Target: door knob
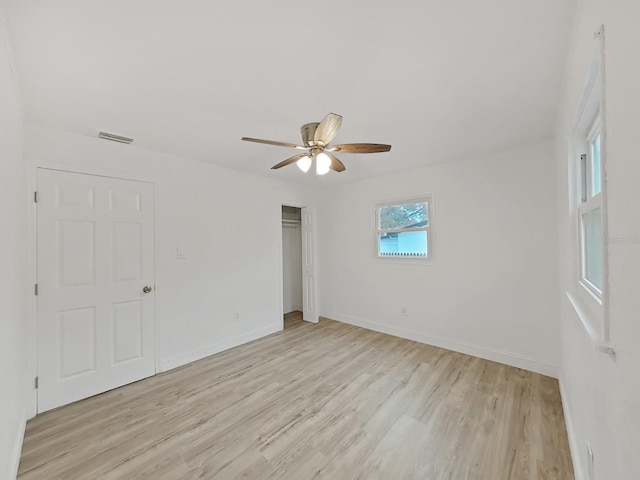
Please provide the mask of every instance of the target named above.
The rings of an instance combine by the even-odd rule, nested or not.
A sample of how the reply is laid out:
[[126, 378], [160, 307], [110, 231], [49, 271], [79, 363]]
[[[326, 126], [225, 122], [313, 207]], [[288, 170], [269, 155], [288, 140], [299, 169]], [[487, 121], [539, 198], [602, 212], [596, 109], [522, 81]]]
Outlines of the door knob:
[[152, 287], [148, 285], [147, 285], [143, 287], [143, 292], [146, 293], [150, 293], [152, 291]]

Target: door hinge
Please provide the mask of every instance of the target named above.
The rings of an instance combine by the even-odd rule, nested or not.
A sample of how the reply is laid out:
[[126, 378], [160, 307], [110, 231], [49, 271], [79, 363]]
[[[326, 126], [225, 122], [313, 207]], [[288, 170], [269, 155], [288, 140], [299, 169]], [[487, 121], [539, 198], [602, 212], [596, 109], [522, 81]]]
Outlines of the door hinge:
[[34, 203], [38, 203], [38, 192], [36, 191], [34, 191]]
[[587, 187], [588, 189], [587, 180], [587, 154], [580, 154], [580, 180], [581, 186], [580, 184], [581, 192], [580, 191], [581, 198], [581, 202], [584, 203], [587, 201]]
[[38, 389], [39, 383], [39, 377], [36, 376], [34, 380], [35, 389]]
[[39, 287], [37, 283], [34, 286], [34, 295], [36, 295], [37, 296], [39, 292]]

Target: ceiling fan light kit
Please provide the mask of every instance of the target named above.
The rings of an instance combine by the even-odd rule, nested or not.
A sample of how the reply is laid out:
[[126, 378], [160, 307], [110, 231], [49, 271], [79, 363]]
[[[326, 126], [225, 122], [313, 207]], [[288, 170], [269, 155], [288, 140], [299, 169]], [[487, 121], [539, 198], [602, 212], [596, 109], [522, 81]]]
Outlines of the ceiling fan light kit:
[[307, 123], [301, 127], [302, 145], [245, 137], [241, 140], [258, 143], [307, 150], [307, 153], [295, 155], [273, 166], [272, 169], [277, 169], [295, 162], [304, 173], [308, 172], [314, 160], [316, 164], [316, 175], [324, 175], [331, 170], [342, 173], [346, 168], [343, 163], [334, 155], [329, 152], [358, 153], [377, 153], [390, 151], [392, 145], [367, 143], [342, 144], [329, 147], [330, 143], [337, 133], [342, 123], [342, 116], [330, 112], [321, 122]]
[[301, 159], [296, 162], [299, 168], [305, 173], [310, 169], [312, 161], [310, 157], [305, 155]]
[[324, 175], [330, 171], [331, 164], [331, 160], [326, 153], [321, 152], [316, 155], [316, 171], [317, 175]]

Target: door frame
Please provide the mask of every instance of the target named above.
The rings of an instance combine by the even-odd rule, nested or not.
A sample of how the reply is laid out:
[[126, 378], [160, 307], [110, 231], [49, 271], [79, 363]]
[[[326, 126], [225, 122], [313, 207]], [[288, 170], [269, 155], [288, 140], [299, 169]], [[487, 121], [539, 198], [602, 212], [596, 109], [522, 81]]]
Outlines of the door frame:
[[[284, 330], [284, 284], [283, 261], [284, 258], [282, 232], [282, 207], [287, 206], [301, 209], [312, 207], [314, 206], [310, 205], [298, 204], [294, 202], [280, 202], [278, 208], [279, 206], [279, 238], [278, 242], [279, 248], [279, 275], [280, 279], [279, 284], [279, 293], [281, 330]], [[317, 270], [318, 266], [317, 243], [317, 208], [316, 210], [316, 233], [315, 231], [316, 237], [315, 246], [313, 254], [314, 256], [314, 263], [316, 270], [316, 281], [318, 278], [318, 274]], [[315, 298], [317, 311], [319, 315], [320, 309], [319, 293]], [[304, 305], [304, 273], [302, 285], [303, 293], [303, 307]], [[320, 285], [316, 285], [316, 291], [318, 291]]]
[[[37, 189], [37, 180], [38, 170], [54, 170], [63, 172], [147, 183], [153, 185], [154, 199], [153, 197], [154, 211], [153, 245], [154, 251], [153, 259], [154, 273], [154, 315], [153, 319], [155, 336], [154, 343], [155, 350], [154, 357], [155, 375], [161, 372], [160, 363], [160, 355], [159, 328], [157, 312], [158, 297], [156, 265], [157, 267], [158, 209], [159, 190], [154, 178], [135, 175], [129, 175], [120, 171], [114, 171], [93, 166], [89, 168], [80, 167], [75, 164], [66, 164], [57, 162], [35, 161], [30, 161], [27, 165], [28, 174], [27, 215], [28, 220], [27, 247], [31, 254], [27, 256], [29, 283], [25, 286], [29, 300], [27, 304], [28, 331], [27, 346], [29, 362], [27, 366], [27, 372], [34, 380], [38, 375], [38, 342], [38, 319], [37, 298], [34, 292], [34, 286], [38, 282], [37, 267], [37, 210], [34, 198], [34, 193]], [[26, 408], [27, 419], [37, 416], [38, 411], [37, 393], [34, 382], [30, 381], [32, 394], [28, 396]]]
[[[283, 306], [284, 308], [284, 294], [285, 290], [284, 285], [284, 262], [286, 258], [284, 248], [285, 247], [284, 242], [285, 231], [290, 230], [297, 230], [299, 234], [300, 240], [300, 248], [302, 245], [302, 225], [300, 221], [300, 224], [288, 226], [285, 227], [284, 222], [282, 225], [282, 235], [283, 239], [282, 248], [282, 270], [283, 268], [282, 280]], [[303, 282], [301, 278], [299, 287], [302, 295]], [[283, 207], [296, 208], [300, 210], [303, 210], [299, 207], [293, 207], [289, 205], [283, 205]], [[301, 265], [302, 265], [302, 253], [300, 250], [300, 256], [299, 260]], [[302, 277], [302, 266], [300, 270], [301, 277]], [[303, 308], [301, 299], [300, 309]], [[283, 307], [283, 316], [284, 316], [285, 312]]]

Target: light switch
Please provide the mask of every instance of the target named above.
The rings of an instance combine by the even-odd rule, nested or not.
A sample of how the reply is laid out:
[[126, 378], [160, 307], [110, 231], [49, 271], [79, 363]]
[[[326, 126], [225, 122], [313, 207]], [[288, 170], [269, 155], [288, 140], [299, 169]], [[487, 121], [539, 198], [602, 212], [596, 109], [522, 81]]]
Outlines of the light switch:
[[183, 248], [179, 247], [176, 250], [176, 258], [180, 260], [186, 259], [186, 256], [184, 251]]

